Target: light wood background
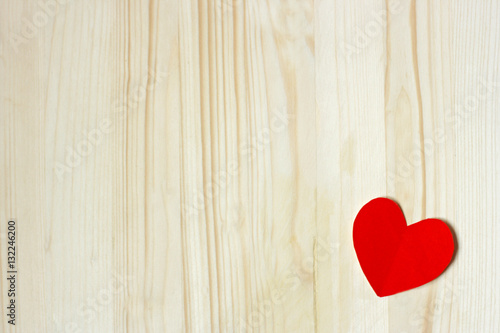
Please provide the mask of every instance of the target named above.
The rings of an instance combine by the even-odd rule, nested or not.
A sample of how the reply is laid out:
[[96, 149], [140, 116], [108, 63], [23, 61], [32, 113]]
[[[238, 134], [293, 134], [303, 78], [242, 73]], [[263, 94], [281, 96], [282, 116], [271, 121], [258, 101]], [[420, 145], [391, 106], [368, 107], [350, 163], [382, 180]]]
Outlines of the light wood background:
[[[0, 191], [1, 332], [500, 332], [499, 236], [500, 152], [500, 1], [471, 1], [209, 0], [0, 0]], [[454, 230], [459, 245], [454, 261], [441, 277], [424, 287], [386, 298], [377, 298], [362, 273], [352, 247], [352, 221], [363, 204], [380, 195], [398, 200], [410, 224], [430, 216], [445, 219]], [[15, 328], [7, 323], [6, 240], [7, 220], [17, 220], [17, 320]]]

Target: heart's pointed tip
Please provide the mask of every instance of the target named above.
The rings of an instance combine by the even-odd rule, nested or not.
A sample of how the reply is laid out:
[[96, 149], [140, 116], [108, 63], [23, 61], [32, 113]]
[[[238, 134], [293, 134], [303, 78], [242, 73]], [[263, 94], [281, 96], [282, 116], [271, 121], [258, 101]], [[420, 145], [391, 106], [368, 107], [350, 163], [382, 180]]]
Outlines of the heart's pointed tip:
[[393, 294], [382, 292], [384, 291], [380, 291], [374, 290], [375, 294], [380, 298], [386, 297], [391, 295]]
[[377, 296], [381, 298], [395, 295], [409, 290], [410, 289], [396, 290], [398, 291], [392, 290], [390, 291], [386, 290], [382, 290], [376, 291], [374, 288], [374, 291]]

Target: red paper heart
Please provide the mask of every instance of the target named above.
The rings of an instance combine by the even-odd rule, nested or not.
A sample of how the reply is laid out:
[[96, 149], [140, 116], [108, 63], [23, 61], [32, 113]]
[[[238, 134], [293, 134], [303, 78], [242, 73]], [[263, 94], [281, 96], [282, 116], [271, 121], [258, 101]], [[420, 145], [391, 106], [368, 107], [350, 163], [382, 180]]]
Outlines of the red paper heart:
[[377, 295], [381, 297], [391, 295], [417, 287], [427, 283], [438, 277], [450, 263], [454, 252], [454, 243], [452, 234], [449, 228], [443, 221], [436, 219], [427, 219], [411, 225], [407, 226], [405, 218], [397, 203], [389, 199], [383, 198], [377, 198], [367, 203], [359, 212], [354, 222], [353, 231], [354, 247], [361, 267], [370, 284]]

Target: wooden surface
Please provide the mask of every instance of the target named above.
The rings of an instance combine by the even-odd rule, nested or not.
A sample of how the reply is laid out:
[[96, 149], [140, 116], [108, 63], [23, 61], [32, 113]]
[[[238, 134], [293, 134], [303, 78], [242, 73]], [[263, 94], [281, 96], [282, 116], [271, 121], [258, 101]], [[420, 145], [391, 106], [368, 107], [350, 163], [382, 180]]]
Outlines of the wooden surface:
[[[167, 0], [0, 0], [0, 197], [1, 332], [488, 332], [500, 332], [499, 236], [500, 152], [500, 10], [498, 1], [425, 1], [215, 0], [211, 1]], [[364, 277], [354, 254], [351, 235], [353, 218], [364, 203], [381, 195], [398, 200], [410, 224], [430, 216], [445, 219], [453, 229], [459, 246], [454, 261], [441, 277], [424, 287], [386, 298], [377, 298]], [[15, 328], [7, 323], [7, 220], [17, 220], [17, 316]]]

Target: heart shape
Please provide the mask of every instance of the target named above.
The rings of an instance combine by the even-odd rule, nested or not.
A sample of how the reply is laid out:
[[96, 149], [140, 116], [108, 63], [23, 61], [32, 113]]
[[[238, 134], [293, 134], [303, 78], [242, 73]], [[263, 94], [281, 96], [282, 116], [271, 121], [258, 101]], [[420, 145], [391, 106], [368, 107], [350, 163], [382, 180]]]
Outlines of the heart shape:
[[354, 247], [361, 267], [372, 288], [379, 297], [387, 296], [418, 287], [431, 281], [436, 278], [444, 271], [451, 261], [454, 251], [454, 243], [452, 234], [448, 226], [442, 221], [438, 219], [427, 219], [407, 226], [405, 218], [397, 203], [387, 198], [377, 198], [364, 205], [356, 216], [353, 227], [353, 235]]

